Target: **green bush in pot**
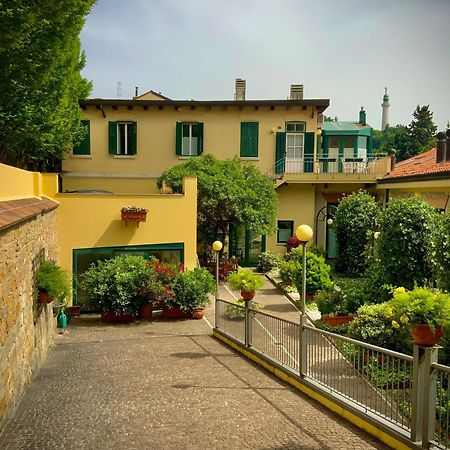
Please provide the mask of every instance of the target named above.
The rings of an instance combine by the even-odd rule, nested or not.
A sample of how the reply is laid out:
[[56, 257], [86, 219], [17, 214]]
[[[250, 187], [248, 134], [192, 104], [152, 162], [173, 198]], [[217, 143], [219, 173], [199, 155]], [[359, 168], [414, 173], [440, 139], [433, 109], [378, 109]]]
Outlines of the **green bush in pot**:
[[52, 299], [63, 303], [70, 293], [70, 287], [68, 275], [64, 270], [53, 262], [44, 260], [40, 265], [36, 275], [37, 279], [37, 286], [39, 291], [46, 292]]
[[238, 290], [246, 292], [253, 292], [259, 289], [263, 286], [264, 282], [262, 278], [258, 275], [253, 272], [252, 269], [246, 268], [241, 268], [236, 272], [232, 273], [228, 276], [227, 280], [230, 286], [234, 290]]

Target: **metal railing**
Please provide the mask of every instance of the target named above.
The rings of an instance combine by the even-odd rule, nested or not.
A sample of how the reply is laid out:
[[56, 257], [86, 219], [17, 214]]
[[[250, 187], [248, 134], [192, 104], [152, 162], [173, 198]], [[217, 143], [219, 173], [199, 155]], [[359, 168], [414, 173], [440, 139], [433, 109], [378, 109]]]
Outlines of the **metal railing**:
[[396, 352], [316, 328], [302, 319], [299, 324], [253, 309], [251, 301], [242, 306], [218, 299], [217, 304], [216, 329], [270, 361], [274, 365], [294, 374], [306, 385], [335, 399], [341, 404], [381, 425], [395, 434], [425, 448], [450, 449], [450, 368], [437, 363], [438, 347], [426, 348], [414, 346], [414, 356]]
[[285, 157], [277, 161], [272, 169], [267, 174], [271, 176], [275, 175], [290, 174], [313, 173], [317, 174], [321, 173], [366, 174], [377, 174], [384, 175], [390, 170], [391, 160], [390, 156], [381, 155], [376, 156], [364, 157], [330, 157], [326, 156], [306, 157], [291, 159]]
[[450, 367], [449, 367], [436, 363], [431, 364], [433, 375], [436, 379], [436, 400], [435, 404], [436, 412], [436, 419], [434, 425], [434, 436], [431, 436], [432, 443], [438, 448], [445, 449], [450, 448]]
[[412, 385], [413, 373], [412, 369], [413, 357], [385, 349], [309, 326], [305, 326], [305, 331], [307, 342], [307, 360], [306, 376], [332, 394], [337, 394], [342, 397], [387, 422], [406, 431], [411, 432]]

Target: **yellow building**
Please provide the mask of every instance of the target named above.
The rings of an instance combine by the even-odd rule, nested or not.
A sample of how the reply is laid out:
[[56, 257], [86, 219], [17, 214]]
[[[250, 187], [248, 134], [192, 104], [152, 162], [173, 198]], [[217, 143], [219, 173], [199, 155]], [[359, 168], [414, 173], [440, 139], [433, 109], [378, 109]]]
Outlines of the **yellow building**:
[[321, 142], [322, 113], [329, 105], [329, 99], [303, 99], [303, 85], [292, 85], [288, 100], [245, 100], [245, 80], [236, 80], [235, 99], [208, 101], [186, 100], [173, 100], [152, 91], [132, 99], [92, 99], [80, 102], [87, 134], [85, 141], [73, 149], [64, 161], [61, 182], [62, 192], [99, 190], [120, 194], [151, 194], [157, 192], [155, 180], [166, 169], [189, 158], [208, 152], [221, 159], [237, 156], [256, 166], [276, 182], [279, 197], [278, 232], [273, 236], [257, 236], [249, 230], [236, 230], [231, 234], [230, 252], [240, 258], [242, 264], [254, 263], [259, 253], [265, 249], [284, 253], [287, 238], [299, 224], [307, 223], [316, 230], [316, 242], [324, 246], [332, 240], [322, 216], [343, 194], [362, 188], [375, 189], [376, 178], [387, 173], [390, 161], [378, 160], [367, 153], [359, 158], [357, 136], [349, 136], [345, 142], [351, 146], [351, 154], [345, 150], [334, 155], [331, 148], [324, 152]]

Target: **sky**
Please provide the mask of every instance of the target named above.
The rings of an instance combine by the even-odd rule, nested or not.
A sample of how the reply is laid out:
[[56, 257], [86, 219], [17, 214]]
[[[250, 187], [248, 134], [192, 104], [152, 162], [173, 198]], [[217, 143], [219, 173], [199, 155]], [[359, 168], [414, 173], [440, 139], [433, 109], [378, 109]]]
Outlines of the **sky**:
[[118, 98], [118, 81], [122, 84], [122, 98], [131, 98], [138, 86], [140, 94], [152, 89], [174, 99], [216, 100], [233, 99], [235, 78], [243, 78], [247, 81], [246, 99], [287, 99], [291, 84], [304, 84], [304, 99], [327, 98], [331, 102], [324, 114], [343, 120], [358, 120], [358, 112], [363, 105], [367, 113], [367, 122], [376, 129], [381, 129], [381, 103], [386, 85], [390, 98], [389, 125], [410, 124], [416, 105], [429, 105], [438, 129], [444, 129], [450, 119], [450, 0], [138, 0], [98, 0], [87, 19], [80, 39], [88, 61], [82, 74], [93, 82], [92, 98]]

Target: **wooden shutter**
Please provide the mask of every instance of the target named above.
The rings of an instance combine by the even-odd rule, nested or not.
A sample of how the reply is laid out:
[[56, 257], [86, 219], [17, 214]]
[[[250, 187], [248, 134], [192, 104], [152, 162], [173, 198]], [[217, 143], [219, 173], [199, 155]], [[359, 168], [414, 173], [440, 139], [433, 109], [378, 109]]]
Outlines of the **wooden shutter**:
[[315, 132], [309, 132], [305, 133], [304, 148], [304, 172], [313, 172], [314, 162], [314, 152]]
[[132, 122], [130, 128], [130, 137], [128, 150], [128, 154], [133, 155], [137, 154], [137, 122]]
[[240, 157], [258, 157], [258, 145], [259, 123], [257, 122], [241, 122], [241, 128], [240, 151]]
[[176, 155], [181, 156], [182, 154], [182, 124], [181, 122], [177, 122], [176, 125]]
[[81, 126], [85, 129], [85, 133], [86, 133], [82, 141], [73, 146], [73, 154], [76, 155], [90, 155], [90, 121], [88, 120], [81, 120]]
[[286, 149], [286, 132], [276, 132], [276, 141], [275, 164], [275, 173], [279, 174], [284, 173], [285, 169]]
[[197, 155], [201, 155], [203, 151], [203, 142], [204, 124], [202, 123], [198, 123], [198, 138], [197, 151]]
[[108, 130], [109, 132], [109, 154], [117, 155], [117, 122], [113, 121], [110, 121]]

